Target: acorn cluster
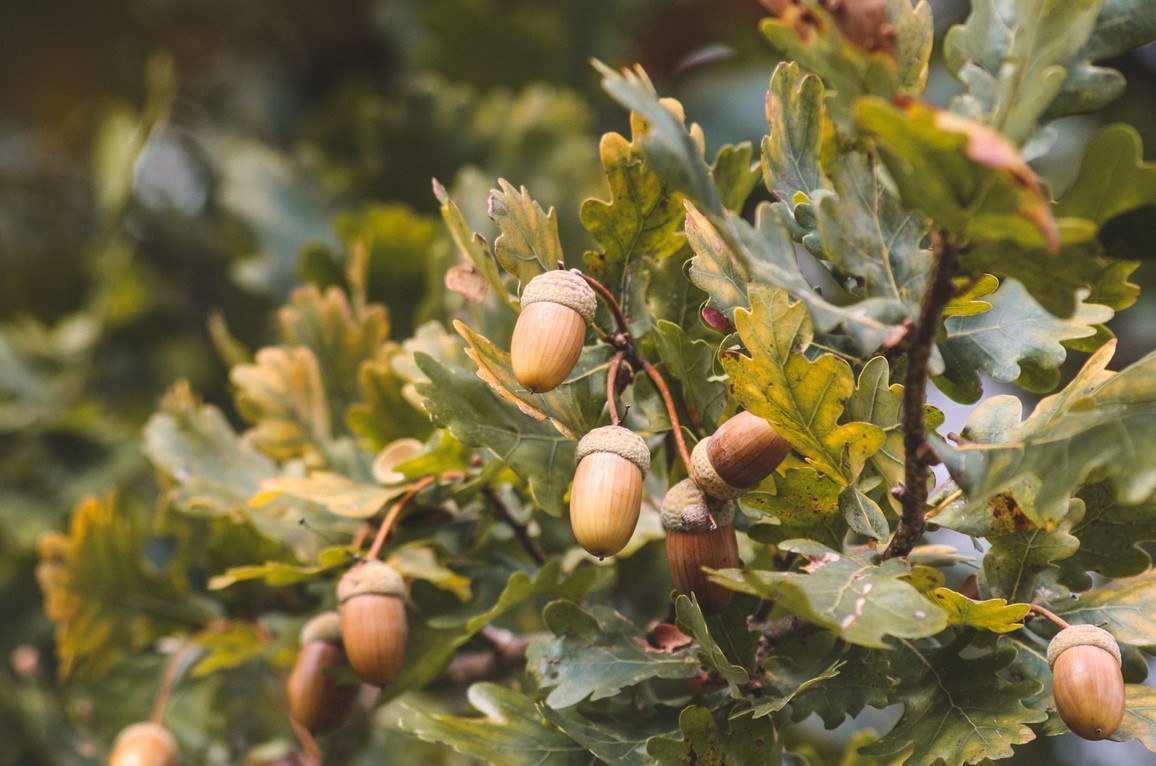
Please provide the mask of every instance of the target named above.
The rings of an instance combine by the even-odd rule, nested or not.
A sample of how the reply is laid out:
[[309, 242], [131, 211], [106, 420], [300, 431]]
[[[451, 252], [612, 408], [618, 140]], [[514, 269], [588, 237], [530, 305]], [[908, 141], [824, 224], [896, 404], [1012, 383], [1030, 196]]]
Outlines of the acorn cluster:
[[[681, 593], [695, 593], [704, 611], [717, 612], [729, 602], [733, 592], [708, 581], [702, 569], [738, 566], [738, 549], [733, 524], [734, 500], [769, 476], [792, 448], [764, 418], [741, 411], [695, 447], [688, 468], [691, 477], [675, 485], [667, 494], [662, 507], [668, 562], [676, 589]], [[644, 480], [650, 465], [649, 447], [640, 436], [617, 424], [594, 429], [580, 439], [576, 451], [576, 469], [571, 489], [570, 520], [575, 537], [585, 550], [601, 559], [619, 553], [631, 539], [640, 514]], [[548, 392], [565, 381], [575, 367], [596, 309], [597, 294], [579, 272], [558, 270], [542, 274], [529, 281], [521, 297], [522, 310], [514, 330], [511, 346], [511, 365], [518, 382], [532, 393]]]

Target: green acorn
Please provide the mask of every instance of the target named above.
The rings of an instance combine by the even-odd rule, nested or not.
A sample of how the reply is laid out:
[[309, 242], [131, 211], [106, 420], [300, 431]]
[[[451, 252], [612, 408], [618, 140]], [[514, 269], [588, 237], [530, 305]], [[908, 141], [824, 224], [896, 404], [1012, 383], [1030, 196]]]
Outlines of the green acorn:
[[542, 273], [528, 282], [521, 296], [521, 312], [516, 323], [511, 343], [511, 365], [518, 382], [532, 393], [541, 393], [557, 388], [573, 370], [581, 353], [588, 327], [593, 321], [597, 303], [596, 295], [587, 282], [576, 272], [558, 270]]
[[570, 507], [571, 526], [578, 542], [590, 553], [601, 558], [618, 553], [628, 542], [638, 521], [643, 493], [643, 480], [649, 468], [650, 460], [649, 450], [643, 438], [622, 426], [605, 426], [590, 431], [579, 441], [576, 451], [577, 466], [571, 490]]

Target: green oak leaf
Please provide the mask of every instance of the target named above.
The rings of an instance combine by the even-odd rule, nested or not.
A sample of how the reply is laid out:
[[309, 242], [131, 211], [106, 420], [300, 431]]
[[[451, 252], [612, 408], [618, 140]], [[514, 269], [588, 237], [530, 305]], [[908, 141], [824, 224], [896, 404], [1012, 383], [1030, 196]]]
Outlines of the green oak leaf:
[[860, 296], [885, 299], [904, 306], [910, 317], [917, 317], [931, 263], [930, 252], [921, 246], [929, 225], [927, 219], [913, 208], [905, 207], [878, 176], [878, 168], [870, 155], [846, 151], [824, 165], [834, 189], [834, 194], [824, 193], [817, 197], [818, 228], [825, 258], [837, 275], [852, 282], [851, 293]]
[[[939, 442], [936, 451], [969, 500], [964, 513], [975, 512], [997, 493], [1026, 486], [1036, 493], [1032, 503], [1020, 502], [1027, 517], [1038, 526], [1051, 527], [1067, 514], [1069, 499], [1093, 472], [1097, 480], [1113, 478], [1121, 505], [1134, 505], [1147, 501], [1156, 489], [1156, 471], [1148, 457], [1156, 447], [1156, 391], [1152, 384], [1156, 370], [1156, 353], [1146, 356], [1116, 374], [1105, 370], [1116, 348], [1113, 340], [1093, 355], [1067, 387], [1039, 402], [1031, 416], [1019, 423], [1020, 405], [1009, 397], [992, 397], [974, 411], [962, 435], [974, 441], [955, 447]], [[973, 421], [983, 422], [992, 420], [1004, 423], [1004, 427], [969, 430]]]
[[635, 131], [635, 140], [653, 169], [671, 188], [683, 194], [712, 213], [721, 213], [725, 205], [704, 159], [700, 133], [697, 137], [685, 126], [682, 110], [669, 101], [660, 101], [651, 82], [641, 67], [616, 71], [596, 60], [595, 65], [602, 77], [602, 87], [616, 101], [636, 114], [644, 121], [644, 129]]
[[469, 226], [460, 210], [450, 197], [443, 186], [435, 178], [433, 185], [435, 196], [441, 205], [440, 212], [449, 233], [459, 252], [469, 260], [475, 270], [484, 276], [488, 284], [507, 305], [515, 309], [519, 306], [516, 297], [509, 294], [504, 284], [498, 262], [491, 247], [480, 234], [472, 233]]
[[558, 709], [539, 704], [539, 709], [546, 720], [580, 744], [605, 763], [626, 766], [651, 766], [652, 762], [646, 752], [647, 741], [656, 736], [668, 736], [678, 731], [677, 721], [672, 710], [656, 715], [649, 709], [641, 711], [628, 701], [602, 700], [598, 702]]
[[833, 119], [845, 127], [848, 123], [851, 104], [860, 96], [872, 94], [888, 98], [898, 93], [915, 94], [923, 90], [932, 43], [932, 23], [930, 7], [924, 1], [917, 4], [890, 2], [885, 20], [895, 29], [902, 29], [903, 49], [890, 52], [881, 44], [880, 49], [869, 51], [843, 34], [827, 7], [817, 2], [805, 2], [801, 8], [798, 4], [785, 4], [778, 18], [768, 18], [761, 21], [760, 30], [774, 48], [783, 53], [783, 59], [798, 62], [802, 68], [821, 77], [826, 86], [827, 109]]
[[255, 364], [235, 366], [229, 377], [236, 388], [235, 397], [237, 409], [243, 417], [255, 425], [247, 434], [257, 448], [274, 459], [285, 460], [310, 455], [324, 455], [333, 443], [332, 414], [316, 355], [309, 347], [299, 346], [294, 348], [266, 347], [256, 353]]
[[1023, 627], [1022, 620], [1031, 611], [1028, 604], [1010, 604], [1004, 599], [998, 598], [981, 601], [971, 599], [945, 587], [941, 587], [933, 590], [927, 595], [947, 612], [949, 624], [969, 626], [998, 633], [1005, 633], [1017, 630]]
[[1124, 76], [1112, 68], [1095, 66], [1094, 62], [1104, 61], [1146, 44], [1156, 39], [1156, 20], [1151, 13], [1151, 7], [1143, 0], [1103, 0], [1100, 5], [1095, 27], [1079, 52], [1065, 63], [1067, 74], [1062, 89], [1053, 102], [1047, 116], [1054, 117], [1096, 110], [1114, 100], [1125, 88]]
[[489, 201], [490, 215], [497, 225], [500, 233], [494, 243], [493, 252], [502, 267], [524, 285], [537, 275], [556, 268], [558, 263], [564, 261], [562, 246], [558, 235], [556, 215], [552, 207], [547, 214], [529, 195], [525, 187], [516, 189], [504, 179], [499, 179], [499, 189], [492, 190]]
[[956, 279], [956, 292], [944, 308], [943, 316], [947, 317], [976, 315], [990, 310], [991, 304], [983, 299], [996, 291], [1000, 284], [999, 280], [991, 274], [984, 274], [974, 279]]
[[1141, 138], [1134, 127], [1124, 124], [1114, 124], [1103, 128], [1090, 139], [1084, 150], [1078, 175], [1056, 205], [1056, 216], [1069, 216], [1082, 218], [1101, 226], [1122, 214], [1140, 207], [1156, 204], [1156, 164], [1144, 162]]
[[415, 356], [418, 365], [430, 382], [417, 384], [418, 393], [426, 397], [428, 409], [436, 425], [450, 430], [457, 439], [472, 446], [488, 448], [527, 483], [535, 503], [550, 515], [560, 516], [565, 513], [564, 496], [573, 474], [575, 443], [563, 435], [550, 423], [527, 418], [515, 407], [493, 393], [489, 386], [470, 371], [445, 365], [419, 351]]
[[697, 674], [700, 665], [693, 651], [687, 649], [670, 652], [653, 649], [647, 643], [644, 632], [620, 614], [605, 607], [595, 607], [588, 611], [569, 601], [556, 601], [547, 606], [542, 616], [555, 637], [535, 640], [527, 650], [527, 667], [534, 675], [543, 689], [550, 689], [544, 703], [553, 708], [569, 707], [589, 698], [594, 701], [612, 696], [623, 689], [653, 678], [688, 678]]
[[432, 429], [428, 415], [416, 406], [406, 394], [407, 382], [395, 368], [395, 363], [407, 356], [401, 348], [392, 343], [383, 345], [376, 357], [365, 361], [358, 372], [359, 392], [358, 400], [349, 406], [345, 419], [353, 432], [369, 440], [373, 448], [380, 449], [398, 438], [426, 439]]
[[727, 406], [727, 385], [714, 374], [715, 347], [705, 341], [691, 339], [681, 327], [669, 321], [659, 320], [655, 326], [654, 341], [668, 380], [673, 377], [681, 391], [681, 400], [693, 414], [692, 422], [697, 421], [710, 425], [716, 424]]
[[905, 204], [926, 214], [938, 228], [950, 230], [976, 246], [990, 242], [1012, 242], [1018, 247], [1042, 247], [1054, 254], [1059, 250], [1061, 238], [1048, 195], [1039, 178], [1006, 140], [986, 126], [913, 99], [899, 107], [876, 97], [863, 98], [854, 106], [858, 128], [872, 138]]
[[1029, 742], [1036, 737], [1028, 725], [1046, 720], [1046, 713], [1023, 706], [1022, 700], [1038, 690], [1038, 683], [1031, 679], [1009, 684], [999, 673], [1015, 659], [1014, 650], [1001, 648], [982, 656], [965, 659], [959, 656], [957, 648], [926, 648], [910, 641], [900, 640], [890, 668], [900, 677], [898, 693], [905, 712], [889, 733], [859, 751], [867, 755], [891, 755], [913, 747], [905, 764], [930, 764], [941, 758], [944, 766], [959, 766], [976, 762], [985, 757], [1005, 758], [1013, 755], [1012, 745]]
[[1125, 684], [1125, 714], [1120, 726], [1112, 738], [1119, 741], [1138, 740], [1150, 751], [1156, 752], [1156, 689], [1146, 685], [1136, 684]]
[[1019, 603], [1029, 603], [1034, 599], [1037, 579], [1043, 571], [1057, 567], [1056, 562], [1072, 556], [1079, 547], [1079, 540], [1070, 533], [1073, 523], [1082, 516], [1082, 504], [1075, 500], [1067, 517], [1061, 519], [1050, 529], [1036, 527], [988, 539], [991, 546], [984, 557], [981, 578], [987, 590], [992, 596]]
[[267, 636], [260, 633], [254, 623], [238, 620], [224, 623], [222, 626], [214, 625], [192, 637], [190, 641], [200, 647], [204, 653], [188, 670], [191, 678], [202, 678], [216, 672], [235, 669], [247, 662], [271, 654], [269, 642]]
[[950, 70], [972, 89], [963, 99], [963, 111], [978, 117], [1020, 146], [1036, 132], [1042, 117], [1059, 94], [1066, 78], [1064, 66], [1076, 56], [1091, 34], [1102, 0], [1035, 0], [1004, 4], [991, 0], [976, 0], [966, 24], [951, 27], [944, 42], [945, 58]]
[[850, 529], [855, 533], [877, 541], [886, 541], [890, 536], [890, 530], [887, 520], [878, 504], [856, 487], [845, 487], [839, 496], [839, 508]]
[[342, 474], [325, 471], [315, 471], [306, 476], [275, 476], [262, 481], [261, 489], [248, 500], [251, 507], [259, 507], [275, 501], [284, 496], [288, 496], [319, 504], [335, 515], [357, 519], [368, 519], [380, 512], [388, 501], [405, 493], [408, 489], [408, 485], [400, 484], [387, 487], [358, 481]]
[[751, 718], [756, 719], [765, 717], [781, 711], [798, 696], [813, 689], [821, 687], [826, 683], [838, 677], [844, 664], [842, 661], [836, 661], [825, 668], [818, 670], [810, 677], [801, 681], [796, 685], [784, 687], [782, 679], [778, 679], [780, 696], [775, 697], [767, 701], [758, 701], [769, 695], [764, 692], [763, 696], [756, 699], [756, 703], [751, 710]]
[[781, 763], [782, 749], [773, 730], [766, 722], [744, 716], [718, 721], [707, 708], [691, 704], [682, 710], [678, 721], [683, 739], [668, 737], [654, 737], [647, 743], [647, 751], [657, 766], [767, 766], [777, 766]]
[[1156, 636], [1156, 574], [1149, 571], [1134, 577], [1116, 579], [1106, 582], [1101, 586], [1083, 593], [1077, 601], [1055, 607], [1056, 613], [1072, 624], [1081, 623], [1097, 625], [1109, 631], [1122, 643], [1137, 645], [1152, 645]]
[[871, 423], [839, 423], [846, 400], [854, 390], [854, 376], [849, 364], [834, 355], [824, 353], [812, 362], [802, 352], [810, 345], [812, 337], [810, 318], [803, 303], [792, 303], [785, 291], [756, 287], [751, 290], [752, 309], [735, 311], [735, 324], [750, 356], [732, 351], [723, 352], [723, 365], [731, 379], [734, 393], [746, 409], [767, 419], [811, 464], [844, 485], [849, 485], [859, 474], [865, 461], [884, 444], [884, 432]]
[[691, 263], [689, 274], [691, 281], [710, 296], [711, 307], [733, 320], [736, 309], [749, 307], [748, 293], [749, 270], [745, 261], [735, 256], [733, 249], [725, 240], [709, 217], [698, 210], [691, 202], [686, 201], [685, 232], [688, 242], [696, 254]]
[[730, 689], [731, 695], [739, 700], [743, 698], [742, 688], [750, 679], [751, 675], [748, 669], [732, 662], [723, 648], [713, 637], [707, 617], [703, 614], [695, 596], [678, 595], [675, 601], [675, 611], [679, 628], [696, 640], [699, 646], [699, 656], [705, 666], [721, 675]]
[[812, 714], [818, 714], [828, 730], [839, 726], [847, 716], [855, 717], [868, 705], [881, 708], [887, 705], [894, 683], [887, 677], [891, 653], [871, 650], [841, 641], [828, 631], [821, 631], [809, 636], [790, 639], [779, 643], [764, 665], [763, 680], [778, 689], [793, 688], [823, 673], [825, 669], [838, 662], [838, 673], [819, 684], [810, 686], [790, 700], [792, 721], [800, 721]]
[[312, 285], [295, 291], [289, 303], [277, 313], [282, 336], [288, 346], [309, 348], [316, 359], [321, 379], [321, 388], [326, 394], [333, 424], [342, 423], [348, 403], [358, 401], [361, 395], [360, 373], [363, 363], [378, 358], [389, 337], [390, 327], [385, 307], [379, 304], [352, 307], [344, 292], [332, 286], [323, 293]]
[[216, 575], [210, 579], [208, 586], [210, 590], [221, 590], [241, 581], [261, 580], [271, 587], [280, 587], [310, 580], [320, 574], [350, 565], [357, 558], [357, 551], [348, 546], [331, 546], [319, 551], [315, 564], [301, 564], [282, 561], [267, 561], [263, 564], [232, 567], [222, 574]]
[[874, 648], [886, 648], [885, 635], [916, 638], [934, 635], [947, 625], [947, 615], [942, 609], [928, 602], [922, 594], [903, 579], [911, 569], [908, 563], [898, 559], [890, 559], [878, 565], [871, 563], [867, 554], [843, 554], [810, 540], [793, 540], [780, 544], [779, 549], [796, 552], [809, 561], [800, 571], [779, 572], [775, 571], [727, 569], [712, 573], [711, 579], [732, 589], [776, 600], [780, 607], [828, 629], [848, 642]]
[[756, 523], [750, 530], [751, 538], [768, 545], [798, 538], [810, 539], [837, 550], [841, 548], [848, 526], [838, 503], [842, 487], [829, 477], [809, 468], [787, 469], [775, 477], [775, 492], [753, 491], [744, 496], [741, 502], [747, 507], [771, 516], [775, 523]]
[[741, 212], [754, 187], [758, 184], [760, 174], [753, 161], [754, 149], [748, 141], [735, 145], [724, 145], [719, 149], [711, 166], [711, 175], [719, 192], [725, 209], [736, 214]]
[[455, 320], [454, 327], [467, 343], [466, 355], [476, 363], [478, 377], [487, 383], [498, 396], [514, 405], [525, 414], [539, 421], [548, 418], [563, 436], [576, 441], [584, 434], [596, 427], [605, 402], [606, 380], [613, 350], [605, 343], [584, 350], [574, 370], [563, 384], [548, 392], [537, 394], [526, 391], [517, 380], [512, 370], [510, 354], [470, 328], [461, 321]]
[[646, 126], [636, 120], [631, 141], [614, 132], [604, 134], [600, 143], [602, 165], [610, 188], [611, 200], [587, 199], [581, 206], [581, 222], [599, 242], [602, 252], [585, 254], [585, 264], [590, 273], [617, 293], [623, 290], [628, 264], [646, 255], [659, 259], [673, 255], [684, 246], [685, 238], [681, 231], [684, 215], [682, 194], [671, 189], [647, 162], [640, 144], [640, 133]]
[[45, 614], [56, 624], [56, 646], [61, 680], [74, 675], [91, 680], [103, 676], [124, 652], [141, 652], [163, 636], [202, 626], [217, 614], [192, 596], [182, 567], [170, 566], [161, 571], [144, 555], [149, 533], [140, 515], [111, 497], [83, 499], [73, 511], [67, 534], [53, 531], [41, 537], [36, 577], [44, 597]]
[[1116, 491], [1111, 481], [1103, 481], [1083, 485], [1077, 495], [1085, 504], [1084, 518], [1073, 526], [1071, 533], [1080, 540], [1080, 548], [1073, 556], [1064, 561], [1063, 568], [1077, 579], [1068, 584], [1083, 590], [1092, 585], [1084, 572], [1094, 571], [1106, 577], [1117, 578], [1137, 575], [1149, 569], [1152, 563], [1150, 556], [1141, 544], [1156, 540], [1156, 503], [1150, 500], [1139, 505], [1125, 506], [1116, 502]]
[[471, 758], [477, 758], [493, 766], [594, 766], [601, 762], [582, 745], [545, 720], [537, 704], [521, 693], [493, 683], [472, 683], [467, 692], [467, 698], [473, 707], [484, 714], [482, 718], [456, 716], [444, 713], [426, 712], [408, 705], [399, 722], [401, 728], [424, 741], [443, 744]]
[[815, 191], [829, 187], [820, 166], [819, 157], [825, 113], [823, 105], [824, 89], [822, 80], [815, 75], [802, 73], [798, 63], [790, 61], [778, 63], [771, 78], [766, 100], [766, 113], [769, 132], [762, 142], [762, 168], [765, 184], [781, 203], [793, 210], [798, 201], [811, 198]]
[[1112, 309], [1099, 304], [1081, 303], [1070, 319], [1059, 319], [1034, 300], [1019, 281], [1009, 279], [985, 299], [992, 307], [980, 314], [950, 317], [944, 320], [944, 336], [937, 344], [944, 363], [944, 371], [934, 378], [938, 388], [956, 401], [972, 404], [982, 396], [981, 372], [1005, 383], [1017, 382], [1029, 390], [1038, 390], [1027, 378], [1029, 370], [1047, 371], [1038, 388], [1048, 391], [1059, 381], [1059, 368], [1068, 357], [1063, 342], [1096, 335], [1095, 326], [1109, 321], [1114, 315]]

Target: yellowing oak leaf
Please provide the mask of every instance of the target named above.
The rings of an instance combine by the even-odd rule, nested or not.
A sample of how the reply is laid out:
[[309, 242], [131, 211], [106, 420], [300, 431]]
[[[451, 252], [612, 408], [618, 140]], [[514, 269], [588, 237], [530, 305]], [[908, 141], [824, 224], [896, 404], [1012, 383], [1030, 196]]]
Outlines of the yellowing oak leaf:
[[254, 445], [272, 457], [283, 460], [320, 450], [332, 440], [331, 417], [316, 356], [310, 348], [267, 347], [258, 352], [254, 364], [235, 367], [229, 377], [237, 388], [236, 401], [240, 414], [255, 425], [251, 432]]
[[854, 373], [846, 362], [832, 354], [824, 354], [811, 361], [804, 353], [812, 339], [811, 320], [802, 302], [792, 303], [786, 292], [758, 286], [750, 290], [751, 310], [735, 310], [735, 323], [750, 357], [732, 350], [723, 352], [723, 365], [731, 379], [734, 392], [748, 410], [767, 419], [809, 463], [844, 485], [850, 485], [861, 471], [866, 460], [883, 446], [885, 438], [883, 430], [873, 424], [860, 422], [840, 423], [845, 403], [855, 390]]
[[1008, 604], [1005, 599], [998, 598], [981, 601], [973, 600], [947, 587], [939, 587], [930, 593], [929, 598], [947, 612], [949, 624], [959, 624], [999, 633], [1012, 632], [1023, 627], [1022, 620], [1030, 610], [1029, 604]]

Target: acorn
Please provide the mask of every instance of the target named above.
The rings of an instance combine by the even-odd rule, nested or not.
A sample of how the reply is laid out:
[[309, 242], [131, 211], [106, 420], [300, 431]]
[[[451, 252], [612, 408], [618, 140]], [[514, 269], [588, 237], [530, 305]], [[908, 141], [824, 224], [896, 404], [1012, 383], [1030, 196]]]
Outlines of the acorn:
[[689, 471], [692, 478], [711, 497], [724, 500], [734, 499], [744, 494], [773, 472], [790, 451], [791, 445], [765, 419], [744, 410], [722, 424], [713, 435], [699, 442], [692, 452]]
[[330, 674], [333, 669], [345, 667], [348, 663], [342, 644], [341, 619], [339, 613], [330, 611], [318, 615], [305, 624], [300, 634], [301, 648], [287, 683], [287, 694], [290, 713], [294, 720], [313, 732], [320, 732], [334, 728], [346, 718], [356, 701], [360, 690], [357, 685], [340, 683]]
[[343, 576], [338, 585], [337, 596], [340, 606], [341, 629], [345, 652], [350, 663], [364, 681], [380, 687], [395, 679], [401, 670], [407, 644], [408, 630], [404, 601], [405, 587], [402, 577], [395, 569], [379, 560], [367, 559], [355, 565]]
[[624, 427], [611, 425], [597, 428], [587, 433], [578, 443], [576, 451], [577, 466], [571, 490], [570, 517], [574, 535], [583, 548], [600, 559], [618, 553], [628, 542], [638, 521], [643, 493], [643, 480], [650, 466], [649, 448], [641, 437]]
[[511, 362], [514, 374], [520, 384], [533, 394], [553, 390], [570, 375], [578, 361], [589, 325], [593, 322], [597, 301], [594, 291], [578, 272], [557, 270], [540, 274], [528, 282], [521, 296], [521, 312], [517, 320], [511, 342]]
[[168, 730], [159, 724], [152, 722], [142, 722], [128, 726], [119, 733], [109, 757], [108, 766], [175, 766], [179, 761], [179, 753], [176, 740]]
[[1062, 629], [1048, 645], [1047, 658], [1053, 674], [1053, 691], [1057, 710], [1068, 727], [1080, 737], [1090, 740], [1101, 740], [1111, 736], [1122, 722], [1125, 710], [1125, 690], [1121, 667], [1120, 647], [1110, 633], [1096, 626], [1083, 624]]
[[680, 594], [694, 594], [704, 615], [716, 613], [727, 607], [735, 592], [709, 580], [702, 567], [721, 569], [739, 566], [737, 541], [733, 524], [735, 508], [732, 502], [711, 500], [692, 479], [684, 479], [673, 486], [665, 495], [662, 505], [662, 523], [666, 533], [666, 549], [668, 565], [675, 588]]

